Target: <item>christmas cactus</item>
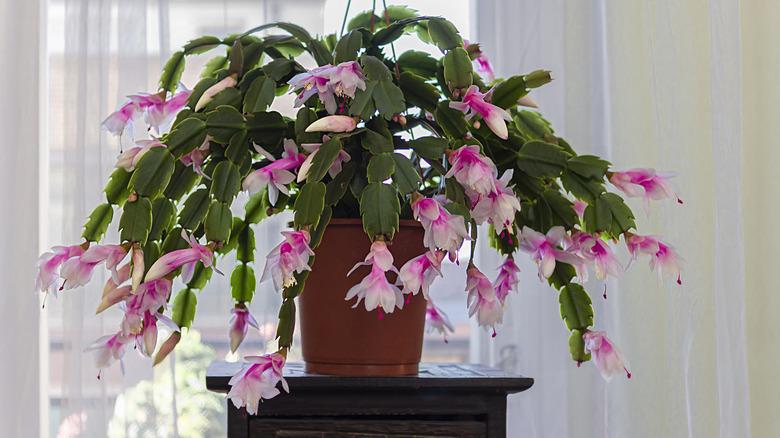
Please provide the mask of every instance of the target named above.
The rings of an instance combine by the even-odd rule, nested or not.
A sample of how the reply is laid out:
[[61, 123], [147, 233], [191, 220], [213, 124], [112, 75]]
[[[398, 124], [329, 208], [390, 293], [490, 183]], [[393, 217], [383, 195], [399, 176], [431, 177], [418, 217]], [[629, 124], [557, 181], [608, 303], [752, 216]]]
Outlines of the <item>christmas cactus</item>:
[[[622, 238], [632, 259], [649, 258], [651, 268], [679, 279], [679, 261], [672, 247], [654, 237], [637, 234], [633, 213], [616, 192], [649, 200], [676, 198], [666, 176], [649, 169], [613, 170], [609, 162], [593, 155], [579, 155], [536, 110], [528, 91], [551, 82], [550, 73], [542, 70], [496, 79], [478, 44], [465, 42], [449, 20], [418, 15], [406, 8], [392, 6], [379, 15], [369, 12], [358, 14], [340, 34], [319, 38], [291, 23], [271, 23], [225, 39], [207, 35], [191, 41], [166, 62], [156, 94], [135, 94], [102, 124], [119, 137], [143, 116], [150, 137], [121, 152], [105, 189], [106, 202], [96, 207], [85, 224], [82, 244], [55, 248], [40, 257], [37, 287], [49, 293], [84, 285], [101, 262], [110, 271], [97, 312], [118, 306], [125, 313], [120, 328], [94, 344], [100, 369], [121, 358], [130, 343], [158, 363], [172, 351], [196, 314], [196, 291], [205, 288], [223, 255], [234, 252], [237, 262], [230, 275], [235, 308], [227, 312], [231, 350], [236, 350], [255, 321], [247, 309], [258, 282], [270, 281], [283, 297], [277, 329], [278, 352], [248, 357], [246, 365], [231, 381], [230, 399], [254, 413], [260, 400], [276, 396], [286, 356], [293, 342], [295, 302], [316, 262], [316, 249], [331, 218], [360, 218], [372, 248], [361, 265], [371, 266], [370, 273], [345, 294], [368, 311], [403, 312], [405, 294], [427, 294], [431, 284], [441, 273], [441, 264], [455, 262], [465, 240], [472, 246], [464, 288], [469, 314], [495, 335], [508, 295], [518, 287], [518, 270], [513, 257], [526, 252], [538, 265], [538, 276], [558, 291], [561, 317], [571, 333], [568, 345], [573, 360], [579, 363], [592, 359], [605, 377], [627, 370], [622, 357], [603, 332], [595, 331], [591, 299], [582, 285], [591, 269], [600, 280], [625, 269], [611, 250]], [[251, 265], [255, 258], [254, 225], [284, 210], [294, 211], [294, 221], [266, 258], [264, 271], [258, 281]], [[388, 249], [402, 219], [417, 219], [425, 229], [424, 244], [429, 250], [397, 268]], [[475, 265], [472, 255], [480, 237], [506, 258], [492, 281]], [[191, 91], [179, 84], [188, 57], [216, 51]], [[393, 42], [406, 34], [437, 47], [442, 57], [412, 50], [396, 54]], [[276, 97], [293, 92], [297, 111], [294, 120], [270, 109]], [[429, 300], [429, 327], [445, 334], [453, 329], [446, 315]], [[99, 243], [114, 218], [118, 217], [119, 243]], [[173, 334], [158, 346], [157, 324], [169, 325]], [[250, 194], [241, 215], [233, 202], [242, 189]], [[318, 66], [308, 69], [297, 61], [312, 63]], [[174, 294], [175, 281], [184, 287]], [[260, 31], [280, 32], [258, 37]]]

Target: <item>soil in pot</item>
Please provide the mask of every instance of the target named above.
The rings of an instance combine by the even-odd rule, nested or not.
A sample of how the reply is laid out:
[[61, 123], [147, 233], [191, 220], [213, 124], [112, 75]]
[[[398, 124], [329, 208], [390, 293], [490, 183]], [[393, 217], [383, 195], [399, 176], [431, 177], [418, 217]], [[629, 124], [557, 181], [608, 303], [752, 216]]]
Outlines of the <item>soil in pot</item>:
[[[345, 301], [347, 291], [369, 273], [370, 267], [360, 267], [347, 278], [346, 273], [358, 262], [362, 262], [369, 250], [371, 242], [364, 232], [359, 219], [332, 219], [316, 252], [315, 262], [299, 300], [302, 353], [307, 372], [313, 373], [352, 376], [384, 376], [416, 374], [421, 356], [425, 318], [426, 302], [421, 293], [410, 297], [402, 309], [386, 314], [375, 311], [367, 312], [362, 302], [354, 309], [355, 300]], [[417, 221], [401, 221], [400, 229], [389, 248], [394, 257], [394, 264], [398, 269], [407, 261], [425, 252], [423, 244], [423, 229]], [[389, 272], [388, 280], [395, 281], [395, 274]]]

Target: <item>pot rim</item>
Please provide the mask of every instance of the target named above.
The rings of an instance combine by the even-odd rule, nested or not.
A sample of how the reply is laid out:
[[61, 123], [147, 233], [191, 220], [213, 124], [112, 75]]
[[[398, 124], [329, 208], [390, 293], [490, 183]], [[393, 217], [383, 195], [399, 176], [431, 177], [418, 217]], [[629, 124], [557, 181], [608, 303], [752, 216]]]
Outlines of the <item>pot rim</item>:
[[[329, 221], [328, 227], [333, 226], [349, 226], [360, 225], [362, 228], [362, 219], [358, 218], [334, 218]], [[421, 228], [422, 224], [415, 220], [411, 220], [405, 219], [403, 220], [399, 220], [399, 227]]]

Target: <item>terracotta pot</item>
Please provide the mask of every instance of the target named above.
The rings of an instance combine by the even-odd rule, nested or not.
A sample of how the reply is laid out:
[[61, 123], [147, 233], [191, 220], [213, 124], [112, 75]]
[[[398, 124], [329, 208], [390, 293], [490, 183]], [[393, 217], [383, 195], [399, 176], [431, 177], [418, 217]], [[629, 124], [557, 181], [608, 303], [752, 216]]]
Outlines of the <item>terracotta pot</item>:
[[[316, 254], [314, 266], [299, 300], [302, 353], [308, 373], [359, 376], [384, 376], [416, 374], [421, 356], [426, 305], [422, 294], [417, 294], [399, 310], [380, 316], [378, 311], [366, 312], [363, 302], [356, 308], [352, 308], [356, 299], [345, 301], [347, 291], [369, 273], [369, 267], [360, 267], [347, 278], [346, 273], [358, 262], [362, 262], [370, 247], [370, 241], [364, 232], [359, 219], [333, 219], [327, 228]], [[423, 244], [423, 227], [416, 221], [401, 221], [399, 230], [389, 248], [394, 257], [394, 264], [398, 269], [407, 261], [425, 251]], [[389, 281], [395, 281], [395, 274], [388, 274]]]

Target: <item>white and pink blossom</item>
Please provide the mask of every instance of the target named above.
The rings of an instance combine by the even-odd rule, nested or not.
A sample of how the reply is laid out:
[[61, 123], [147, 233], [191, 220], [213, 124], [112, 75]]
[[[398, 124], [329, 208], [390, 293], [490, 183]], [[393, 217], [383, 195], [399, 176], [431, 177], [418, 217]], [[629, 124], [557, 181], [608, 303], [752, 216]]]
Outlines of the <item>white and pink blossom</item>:
[[128, 101], [120, 106], [118, 110], [110, 114], [101, 124], [102, 127], [115, 136], [120, 136], [126, 129], [129, 123], [135, 116], [139, 109], [139, 107], [132, 101]]
[[514, 229], [512, 225], [515, 219], [515, 213], [521, 210], [521, 205], [514, 192], [508, 185], [512, 177], [513, 172], [511, 169], [506, 171], [502, 177], [494, 181], [495, 189], [487, 194], [477, 196], [473, 207], [471, 211], [472, 218], [479, 224], [486, 222], [494, 225], [497, 233], [501, 233], [504, 230], [509, 233], [513, 233]]
[[582, 232], [575, 232], [571, 238], [571, 247], [566, 250], [576, 253], [585, 260], [593, 263], [597, 279], [604, 280], [609, 275], [617, 278], [623, 270], [622, 266], [607, 243], [598, 236]]
[[258, 146], [254, 148], [271, 162], [269, 164], [254, 171], [246, 176], [242, 184], [243, 189], [253, 194], [267, 187], [269, 202], [272, 206], [276, 204], [280, 192], [286, 195], [290, 193], [286, 185], [295, 180], [295, 176], [291, 171], [299, 168], [306, 158], [304, 154], [298, 153], [297, 147], [293, 140], [286, 139], [284, 143], [284, 152], [281, 158], [277, 159], [268, 152]]
[[423, 225], [424, 231], [424, 245], [432, 251], [440, 249], [449, 253], [450, 260], [454, 262], [457, 258], [458, 250], [462, 245], [464, 240], [469, 238], [463, 216], [450, 214], [436, 198], [420, 198], [412, 203], [412, 209], [414, 217]]
[[328, 114], [334, 114], [337, 109], [337, 105], [334, 94], [334, 89], [330, 86], [331, 74], [334, 67], [330, 64], [314, 68], [307, 72], [300, 73], [292, 77], [288, 82], [292, 89], [296, 94], [294, 105], [296, 107], [303, 105], [309, 98], [316, 94], [324, 105]]
[[154, 138], [149, 140], [141, 140], [136, 142], [137, 146], [124, 150], [119, 156], [115, 165], [116, 168], [122, 168], [129, 172], [133, 171], [142, 157], [150, 150], [155, 147], [166, 147], [166, 145]]
[[683, 203], [673, 189], [669, 180], [675, 174], [667, 173], [657, 173], [655, 169], [639, 168], [622, 171], [611, 172], [609, 179], [612, 184], [630, 197], [639, 197], [644, 199], [645, 209], [649, 210], [649, 200], [659, 200], [667, 198], [677, 199], [678, 203]]
[[124, 302], [124, 317], [121, 324], [122, 330], [125, 335], [135, 335], [142, 334], [145, 328], [144, 321], [147, 313], [151, 313], [158, 317], [158, 310], [166, 308], [171, 291], [171, 281], [167, 279], [162, 278], [143, 282]]
[[67, 260], [81, 256], [85, 249], [80, 245], [73, 245], [71, 246], [55, 246], [49, 251], [41, 255], [38, 260], [38, 269], [36, 277], [36, 289], [45, 292], [55, 290], [55, 284], [58, 278], [60, 278], [59, 272], [61, 267]]
[[191, 166], [194, 172], [204, 178], [210, 179], [203, 171], [203, 165], [210, 152], [210, 147], [211, 137], [207, 135], [202, 144], [188, 153], [180, 157], [179, 161], [186, 166]]
[[481, 327], [492, 328], [494, 337], [496, 335], [495, 326], [501, 323], [503, 318], [503, 308], [501, 303], [498, 299], [494, 288], [487, 277], [474, 265], [470, 265], [467, 271], [467, 281], [466, 290], [468, 293], [467, 300], [470, 317], [476, 314], [478, 323]]
[[350, 288], [345, 297], [345, 302], [357, 298], [353, 308], [359, 305], [363, 300], [366, 311], [372, 311], [379, 307], [386, 313], [392, 313], [396, 308], [401, 309], [404, 304], [403, 294], [397, 286], [389, 282], [386, 275], [389, 270], [398, 274], [398, 270], [393, 265], [393, 258], [384, 241], [377, 241], [372, 243], [371, 247], [364, 261], [357, 264], [347, 273], [347, 277], [360, 266], [371, 266], [371, 271], [360, 283]]
[[509, 293], [516, 290], [519, 283], [519, 275], [520, 270], [515, 263], [513, 258], [511, 255], [506, 257], [505, 261], [501, 265], [499, 269], [499, 273], [493, 284], [496, 296], [503, 305]]
[[650, 256], [650, 269], [657, 272], [661, 279], [665, 274], [676, 278], [677, 284], [682, 284], [681, 275], [681, 267], [683, 260], [677, 253], [673, 247], [665, 243], [653, 236], [644, 236], [633, 234], [626, 237], [626, 244], [632, 261], [637, 259], [639, 255], [644, 254]]
[[468, 190], [480, 195], [486, 195], [496, 190], [495, 184], [497, 176], [497, 170], [495, 165], [492, 160], [481, 154], [479, 145], [468, 145], [459, 148], [451, 152], [448, 157], [451, 167], [445, 175], [445, 178], [453, 177]]
[[289, 393], [289, 388], [286, 381], [283, 377], [283, 368], [286, 360], [284, 356], [278, 352], [261, 356], [248, 356], [244, 358], [248, 363], [244, 364], [241, 370], [230, 379], [229, 384], [231, 388], [227, 395], [236, 408], [246, 407], [247, 414], [256, 415], [261, 401], [271, 399], [280, 393], [276, 386], [281, 382], [283, 389]]
[[508, 129], [505, 121], [512, 121], [511, 115], [505, 110], [488, 102], [492, 94], [492, 90], [487, 93], [481, 93], [476, 85], [471, 85], [464, 94], [460, 102], [455, 101], [451, 101], [449, 105], [452, 108], [463, 112], [468, 120], [478, 115], [483, 118], [492, 132], [501, 139], [508, 140]]
[[559, 245], [561, 245], [565, 236], [565, 229], [561, 226], [556, 226], [551, 228], [546, 235], [538, 232], [526, 226], [521, 230], [520, 249], [528, 252], [539, 267], [539, 279], [546, 279], [550, 277], [554, 271], [557, 260], [577, 266], [581, 265], [583, 260], [576, 255], [559, 249]]
[[441, 277], [441, 263], [445, 255], [444, 251], [429, 251], [408, 261], [400, 268], [398, 277], [403, 287], [402, 293], [406, 294], [410, 293], [414, 295], [421, 291], [426, 299], [429, 299], [428, 292], [431, 284], [437, 276]]
[[440, 309], [429, 299], [428, 302], [426, 312], [426, 324], [428, 332], [438, 331], [442, 335], [445, 342], [447, 342], [447, 335], [454, 332], [454, 328], [447, 315]]
[[609, 381], [613, 375], [625, 372], [626, 376], [630, 379], [631, 375], [627, 368], [627, 364], [618, 348], [607, 337], [605, 332], [597, 331], [587, 331], [583, 336], [585, 344], [585, 348], [593, 357], [595, 365], [605, 380]]
[[476, 43], [471, 43], [467, 40], [464, 39], [464, 47], [473, 59], [473, 61], [476, 65], [478, 72], [484, 77], [487, 82], [491, 82], [495, 80], [495, 73], [488, 57], [481, 49], [480, 44]]
[[366, 87], [363, 72], [359, 64], [355, 61], [347, 61], [339, 64], [332, 68], [329, 73], [330, 80], [329, 85], [337, 96], [347, 96], [354, 99], [357, 88], [365, 91]]
[[278, 292], [297, 283], [294, 274], [312, 270], [309, 264], [309, 257], [315, 254], [309, 246], [310, 240], [310, 234], [305, 230], [297, 231], [283, 231], [282, 233], [284, 240], [270, 251], [266, 258], [266, 262], [260, 282], [262, 283], [270, 279], [272, 280], [275, 288]]
[[181, 109], [185, 107], [192, 92], [185, 87], [180, 86], [180, 90], [165, 100], [160, 99], [158, 95], [152, 95], [157, 98], [146, 110], [145, 117], [148, 125], [152, 127], [159, 133], [164, 126], [168, 124]]
[[93, 245], [87, 249], [78, 257], [71, 258], [64, 262], [60, 271], [60, 275], [64, 281], [61, 289], [71, 289], [85, 285], [89, 282], [96, 266], [103, 262], [106, 262], [106, 268], [113, 272], [118, 264], [124, 259], [127, 254], [127, 247], [120, 245]]
[[145, 282], [160, 279], [182, 266], [182, 277], [185, 282], [188, 282], [194, 269], [196, 263], [200, 261], [205, 267], [211, 267], [214, 263], [214, 255], [212, 251], [208, 246], [199, 244], [196, 238], [192, 235], [188, 235], [186, 231], [182, 230], [182, 237], [191, 247], [172, 251], [163, 255], [155, 261], [146, 273], [144, 280]]
[[107, 335], [98, 339], [84, 351], [95, 351], [95, 361], [96, 367], [102, 370], [111, 366], [113, 362], [121, 360], [125, 352], [127, 344], [132, 341], [132, 337], [124, 335], [121, 331], [113, 335]]
[[256, 329], [260, 329], [258, 323], [246, 307], [240, 306], [242, 307], [237, 306], [231, 310], [232, 315], [229, 324], [229, 335], [231, 352], [235, 353], [245, 338], [248, 332], [250, 326]]

